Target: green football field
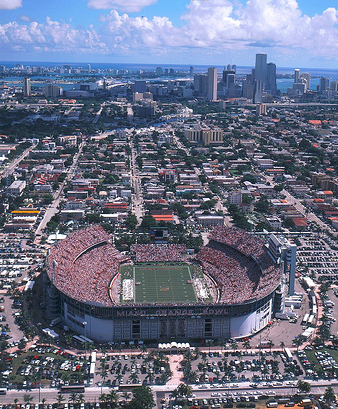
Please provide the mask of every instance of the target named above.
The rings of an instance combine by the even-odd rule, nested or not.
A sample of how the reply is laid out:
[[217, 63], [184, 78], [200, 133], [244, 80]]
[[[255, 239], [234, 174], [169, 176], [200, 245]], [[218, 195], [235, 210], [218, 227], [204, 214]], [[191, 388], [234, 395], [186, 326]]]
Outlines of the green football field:
[[137, 303], [161, 303], [165, 302], [172, 303], [188, 303], [197, 301], [192, 281], [192, 276], [189, 265], [178, 265], [160, 264], [148, 265], [144, 264], [140, 265], [132, 266], [134, 282], [134, 301]]

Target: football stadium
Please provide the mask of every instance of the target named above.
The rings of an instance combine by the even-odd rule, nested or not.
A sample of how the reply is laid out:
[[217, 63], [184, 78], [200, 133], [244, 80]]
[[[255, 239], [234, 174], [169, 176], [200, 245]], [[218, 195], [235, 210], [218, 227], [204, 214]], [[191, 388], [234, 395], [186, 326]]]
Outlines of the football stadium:
[[108, 342], [160, 340], [224, 339], [247, 337], [261, 330], [271, 321], [273, 315], [275, 294], [281, 282], [280, 267], [274, 263], [263, 240], [237, 228], [218, 226], [209, 234], [209, 243], [196, 255], [189, 255], [185, 246], [176, 244], [133, 244], [129, 256], [122, 254], [113, 246], [111, 236], [98, 224], [72, 233], [50, 250], [46, 262], [46, 291], [48, 302], [48, 314], [51, 319], [61, 317], [64, 324], [76, 332], [99, 342]]

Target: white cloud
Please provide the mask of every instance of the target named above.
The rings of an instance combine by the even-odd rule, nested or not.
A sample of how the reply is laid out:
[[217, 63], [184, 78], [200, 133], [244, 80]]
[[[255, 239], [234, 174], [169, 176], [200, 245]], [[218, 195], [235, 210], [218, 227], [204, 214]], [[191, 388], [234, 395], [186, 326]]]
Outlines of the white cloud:
[[22, 15], [20, 18], [21, 21], [28, 22], [32, 21], [32, 18], [26, 15]]
[[12, 50], [17, 50], [29, 52], [33, 52], [37, 50], [41, 50], [50, 52], [97, 53], [101, 53], [107, 51], [106, 46], [100, 39], [94, 28], [91, 26], [87, 29], [76, 29], [65, 23], [54, 21], [47, 17], [46, 21], [43, 23], [32, 22], [28, 24], [19, 24], [15, 22], [8, 23], [0, 26], [0, 46], [3, 52], [8, 52]]
[[139, 11], [143, 8], [157, 2], [157, 0], [88, 0], [88, 7], [96, 9], [113, 9], [120, 10], [128, 12], [135, 12]]
[[[176, 26], [168, 17], [156, 16], [151, 18], [143, 17], [132, 17], [125, 13], [120, 13], [114, 9], [101, 18], [101, 27], [76, 28], [71, 23], [57, 22], [47, 18], [43, 25], [34, 22], [10, 23], [0, 26], [0, 47], [4, 47], [8, 50], [23, 49], [28, 51], [41, 50], [53, 52], [65, 52], [121, 55], [147, 59], [155, 55], [170, 55], [183, 62], [193, 56], [225, 56], [230, 53], [238, 55], [243, 50], [249, 50], [253, 54], [269, 47], [268, 55], [279, 56], [285, 60], [290, 56], [317, 56], [321, 58], [335, 58], [338, 54], [338, 14], [336, 9], [331, 7], [311, 17], [302, 13], [296, 0], [250, 0], [242, 6], [235, 6], [235, 0], [191, 0], [186, 11], [182, 16], [182, 26]], [[109, 5], [122, 6], [123, 1], [124, 8], [149, 5], [154, 0], [90, 0], [91, 4], [102, 7]]]
[[17, 8], [22, 7], [22, 0], [0, 0], [0, 11], [1, 9], [6, 10], [12, 10]]

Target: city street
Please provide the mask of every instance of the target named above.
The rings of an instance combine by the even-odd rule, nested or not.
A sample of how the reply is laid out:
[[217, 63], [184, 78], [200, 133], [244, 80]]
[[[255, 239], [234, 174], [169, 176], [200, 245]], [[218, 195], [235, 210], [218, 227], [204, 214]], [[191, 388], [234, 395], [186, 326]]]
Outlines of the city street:
[[79, 148], [73, 159], [73, 162], [68, 172], [67, 171], [67, 176], [58, 189], [54, 194], [54, 200], [52, 204], [48, 208], [35, 233], [36, 237], [40, 236], [42, 232], [45, 228], [47, 224], [54, 215], [58, 212], [58, 208], [62, 197], [63, 190], [66, 184], [71, 181], [74, 175], [77, 163], [80, 156], [85, 145], [83, 140], [79, 146]]

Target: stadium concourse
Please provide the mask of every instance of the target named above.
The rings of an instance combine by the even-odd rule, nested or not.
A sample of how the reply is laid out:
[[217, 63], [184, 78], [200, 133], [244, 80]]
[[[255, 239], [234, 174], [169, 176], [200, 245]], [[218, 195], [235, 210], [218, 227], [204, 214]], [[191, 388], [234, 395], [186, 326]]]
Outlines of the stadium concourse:
[[160, 244], [132, 245], [130, 258], [120, 253], [112, 244], [111, 236], [101, 227], [94, 225], [71, 234], [50, 251], [47, 260], [47, 272], [48, 276], [47, 293], [50, 319], [61, 316], [64, 324], [73, 330], [95, 340], [108, 342], [151, 339], [168, 340], [173, 337], [177, 340], [200, 338], [229, 338], [249, 336], [263, 328], [272, 318], [275, 291], [280, 283], [280, 268], [274, 264], [262, 240], [236, 228], [216, 227], [210, 235], [208, 244], [195, 256], [188, 256], [185, 246], [174, 244]]

